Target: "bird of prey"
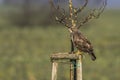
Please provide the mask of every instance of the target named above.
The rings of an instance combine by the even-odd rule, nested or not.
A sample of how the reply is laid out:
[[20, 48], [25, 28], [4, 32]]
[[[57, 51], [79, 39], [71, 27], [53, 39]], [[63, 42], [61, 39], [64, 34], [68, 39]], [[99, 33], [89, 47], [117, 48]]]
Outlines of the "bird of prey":
[[79, 53], [78, 53], [79, 55], [81, 51], [82, 52], [88, 53], [93, 61], [97, 58], [96, 57], [94, 53], [93, 48], [90, 42], [89, 40], [88, 42], [88, 40], [78, 29], [74, 28], [73, 29], [69, 29], [69, 30], [71, 34], [70, 37], [71, 35], [71, 39], [74, 47], [77, 48], [77, 49]]

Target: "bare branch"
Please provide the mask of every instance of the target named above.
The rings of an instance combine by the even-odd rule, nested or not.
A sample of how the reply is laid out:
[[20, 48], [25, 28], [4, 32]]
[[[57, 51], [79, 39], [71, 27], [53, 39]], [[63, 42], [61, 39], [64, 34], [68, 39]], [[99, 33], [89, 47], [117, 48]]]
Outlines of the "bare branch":
[[85, 0], [85, 2], [83, 6], [77, 9], [75, 13], [73, 14], [77, 14], [80, 13], [83, 9], [84, 11], [84, 9], [87, 5], [88, 4], [88, 0]]
[[[52, 7], [57, 12], [57, 14], [60, 14], [61, 15], [61, 17], [60, 16], [54, 16], [57, 22], [58, 22], [69, 28], [69, 24], [67, 24], [68, 19], [66, 15], [65, 10], [63, 8], [62, 9], [59, 7], [59, 5], [57, 7], [54, 5], [53, 0], [50, 0], [50, 3]], [[62, 11], [61, 11], [62, 10]]]
[[62, 19], [64, 18], [60, 19], [57, 17], [56, 16], [56, 21], [62, 24], [68, 28], [70, 28], [70, 26], [67, 22]]
[[99, 11], [99, 12], [96, 18], [98, 18], [103, 12], [107, 4], [107, 0], [104, 0], [102, 8], [101, 6], [98, 11]]
[[78, 29], [90, 20], [94, 18], [94, 17], [93, 13], [94, 15], [94, 11], [92, 12], [87, 16], [80, 22], [79, 21], [79, 26], [77, 27]]
[[79, 23], [78, 28], [77, 26], [78, 29], [86, 23], [93, 19], [98, 18], [99, 18], [99, 17], [103, 12], [107, 4], [107, 0], [106, 0], [103, 2], [103, 6], [98, 9], [95, 9], [91, 11], [88, 15], [89, 16], [87, 16], [80, 22]]
[[77, 14], [81, 12], [83, 9], [84, 11], [84, 9], [87, 5], [88, 4], [88, 0], [85, 0], [85, 2], [83, 6], [79, 8], [75, 8], [73, 7], [74, 12], [73, 16], [74, 15], [75, 22], [77, 22]]

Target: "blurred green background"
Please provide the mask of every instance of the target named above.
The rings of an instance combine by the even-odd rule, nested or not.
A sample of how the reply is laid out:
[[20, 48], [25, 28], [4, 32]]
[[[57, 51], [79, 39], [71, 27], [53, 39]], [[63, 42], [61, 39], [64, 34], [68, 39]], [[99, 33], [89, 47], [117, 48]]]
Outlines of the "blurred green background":
[[[30, 2], [24, 2], [24, 6], [23, 3], [13, 3], [9, 0], [5, 0], [5, 1], [9, 1], [7, 2], [1, 3], [0, 10], [0, 80], [50, 80], [51, 78], [51, 68], [50, 55], [55, 52], [66, 52], [70, 51], [70, 42], [69, 33], [65, 27], [60, 25], [54, 25], [51, 23], [51, 19], [49, 17], [49, 10], [45, 10], [44, 7], [44, 0], [39, 7], [33, 4], [31, 8], [30, 6]], [[82, 27], [81, 30], [88, 38], [92, 43], [94, 47], [95, 53], [97, 57], [97, 59], [94, 63], [90, 58], [87, 54], [83, 60], [83, 80], [120, 80], [120, 26], [119, 28], [120, 22], [120, 10], [118, 9], [107, 9], [101, 16], [99, 19], [91, 21]], [[59, 71], [58, 78], [58, 80], [69, 80], [69, 65], [65, 64], [61, 64]], [[26, 0], [24, 1], [28, 1], [30, 0]]]

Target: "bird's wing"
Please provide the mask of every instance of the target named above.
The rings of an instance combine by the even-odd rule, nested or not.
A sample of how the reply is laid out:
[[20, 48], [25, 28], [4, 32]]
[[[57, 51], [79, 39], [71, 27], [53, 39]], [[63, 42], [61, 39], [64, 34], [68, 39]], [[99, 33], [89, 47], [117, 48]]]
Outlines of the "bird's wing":
[[93, 49], [93, 48], [90, 42], [91, 41], [87, 41], [89, 40], [85, 37], [83, 37], [85, 36], [80, 33], [77, 34], [77, 32], [74, 36], [74, 46], [75, 44], [76, 48], [81, 49], [84, 51], [94, 50]]

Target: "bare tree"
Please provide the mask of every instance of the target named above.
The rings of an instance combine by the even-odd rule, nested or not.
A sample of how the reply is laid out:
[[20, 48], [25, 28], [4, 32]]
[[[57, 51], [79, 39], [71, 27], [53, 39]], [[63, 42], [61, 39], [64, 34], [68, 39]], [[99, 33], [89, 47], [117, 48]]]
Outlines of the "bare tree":
[[53, 1], [55, 0], [50, 0], [51, 5], [53, 9], [56, 13], [56, 15], [54, 16], [56, 20], [57, 21], [62, 24], [69, 28], [75, 27], [78, 28], [78, 29], [86, 23], [95, 18], [98, 18], [104, 10], [107, 4], [107, 0], [99, 0], [101, 1], [98, 0], [94, 2], [97, 4], [101, 2], [101, 5], [97, 8], [92, 9], [87, 13], [87, 17], [86, 15], [83, 19], [79, 21], [78, 18], [79, 18], [78, 15], [79, 14], [85, 10], [88, 4], [88, 1], [90, 0], [84, 0], [83, 5], [77, 8], [75, 8], [72, 4], [73, 4], [71, 0], [69, 0], [69, 4], [70, 4], [72, 5], [69, 5], [69, 11], [70, 11], [68, 15], [66, 11], [63, 7], [62, 9], [60, 4], [59, 6], [59, 2], [56, 3], [54, 2], [58, 0]]

